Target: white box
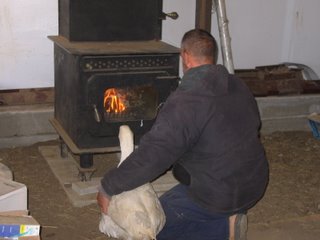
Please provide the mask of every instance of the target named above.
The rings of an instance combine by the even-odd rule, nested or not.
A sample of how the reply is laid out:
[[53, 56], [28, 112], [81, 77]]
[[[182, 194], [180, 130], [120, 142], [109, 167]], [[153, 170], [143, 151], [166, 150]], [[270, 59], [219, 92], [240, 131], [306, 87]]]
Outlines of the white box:
[[0, 212], [12, 211], [27, 210], [27, 188], [24, 184], [0, 177]]

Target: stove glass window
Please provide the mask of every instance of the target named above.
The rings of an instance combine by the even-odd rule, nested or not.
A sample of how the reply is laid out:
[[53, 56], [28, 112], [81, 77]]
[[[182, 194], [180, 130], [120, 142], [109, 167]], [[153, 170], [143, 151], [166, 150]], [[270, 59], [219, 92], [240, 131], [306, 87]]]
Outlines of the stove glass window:
[[145, 120], [150, 120], [155, 118], [157, 113], [158, 101], [158, 93], [155, 88], [151, 85], [141, 85], [137, 86], [128, 86], [121, 88], [109, 88], [105, 90], [104, 95], [103, 103], [104, 111], [104, 117], [105, 121], [110, 122], [126, 121]]

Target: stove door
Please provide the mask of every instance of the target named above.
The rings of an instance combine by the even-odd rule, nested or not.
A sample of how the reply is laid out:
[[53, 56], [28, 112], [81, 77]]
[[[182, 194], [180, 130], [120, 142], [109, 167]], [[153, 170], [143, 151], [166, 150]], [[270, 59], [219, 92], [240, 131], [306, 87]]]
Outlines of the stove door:
[[150, 129], [157, 115], [159, 108], [173, 90], [177, 87], [179, 78], [175, 76], [171, 76], [166, 72], [157, 72], [111, 73], [113, 74], [94, 74], [88, 81], [88, 91], [87, 96], [89, 113], [91, 134], [98, 136], [108, 136], [117, 135], [119, 130], [119, 126], [126, 124], [130, 126], [134, 133], [143, 133]]
[[159, 94], [154, 85], [149, 83], [150, 84], [143, 84], [135, 86], [115, 87], [107, 88], [104, 93], [103, 106], [103, 118], [105, 122], [115, 122], [143, 120], [150, 120], [155, 118], [157, 113], [158, 100]]

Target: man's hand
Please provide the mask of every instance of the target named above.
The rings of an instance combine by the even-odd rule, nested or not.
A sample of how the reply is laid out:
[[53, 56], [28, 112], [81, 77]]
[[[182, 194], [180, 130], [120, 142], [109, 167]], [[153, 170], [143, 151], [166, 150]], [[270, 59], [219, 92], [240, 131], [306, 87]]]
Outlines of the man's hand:
[[108, 196], [107, 196], [103, 193], [99, 191], [97, 195], [97, 202], [100, 207], [102, 213], [106, 214], [108, 213], [108, 209], [110, 200]]

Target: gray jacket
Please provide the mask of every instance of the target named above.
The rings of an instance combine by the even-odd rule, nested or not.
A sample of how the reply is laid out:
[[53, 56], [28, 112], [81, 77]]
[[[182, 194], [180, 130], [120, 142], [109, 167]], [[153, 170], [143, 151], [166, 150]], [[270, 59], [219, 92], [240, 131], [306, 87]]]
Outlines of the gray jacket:
[[222, 65], [204, 65], [199, 67], [188, 70], [182, 79], [182, 82], [175, 92], [170, 95], [160, 112], [151, 130], [142, 137], [139, 146], [119, 168], [109, 171], [101, 181], [103, 189], [111, 196], [137, 187], [156, 178], [172, 166], [177, 179], [189, 186], [190, 197], [196, 202], [211, 211], [230, 214], [251, 208], [263, 195], [268, 181], [268, 165], [263, 147], [259, 139], [260, 117], [255, 99], [244, 83], [234, 75], [230, 75]]

